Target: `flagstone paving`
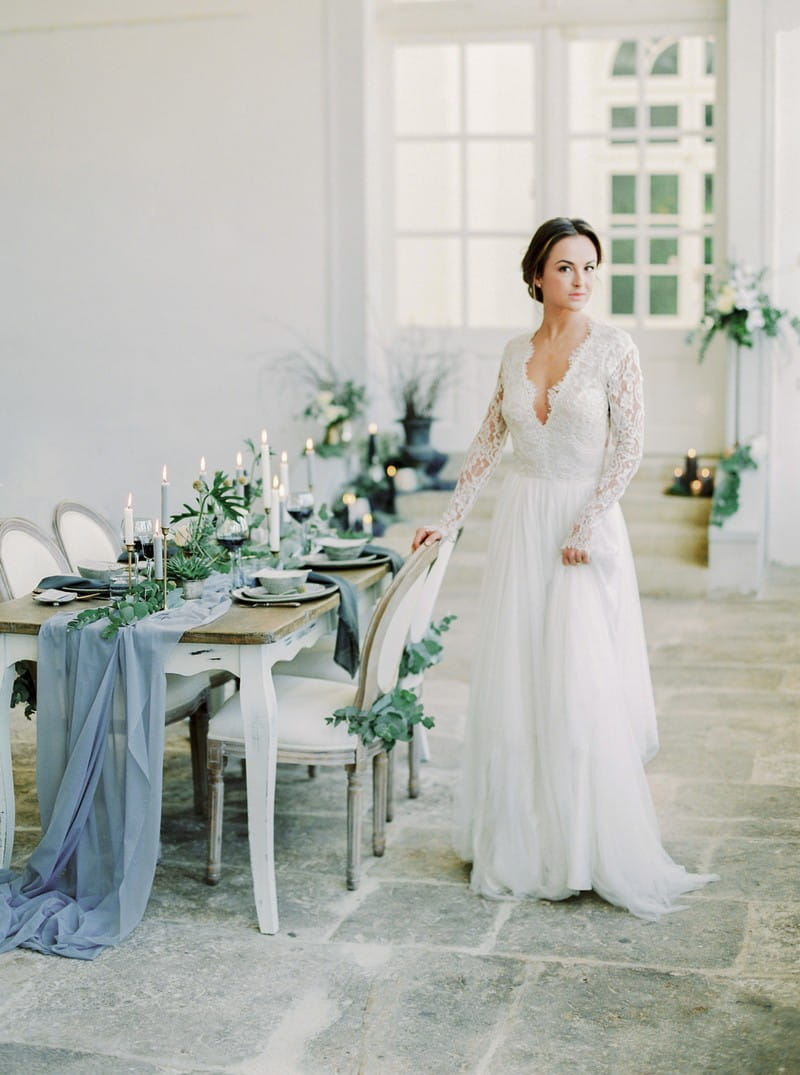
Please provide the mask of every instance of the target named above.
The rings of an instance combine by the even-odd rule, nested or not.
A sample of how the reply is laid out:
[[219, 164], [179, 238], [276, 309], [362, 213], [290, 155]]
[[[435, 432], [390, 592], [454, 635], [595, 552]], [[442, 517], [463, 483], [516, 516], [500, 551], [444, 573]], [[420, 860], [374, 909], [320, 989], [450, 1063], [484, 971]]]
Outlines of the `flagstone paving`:
[[[647, 924], [589, 894], [563, 903], [485, 901], [470, 894], [467, 871], [450, 847], [450, 805], [463, 729], [474, 625], [476, 573], [491, 513], [486, 504], [469, 525], [469, 541], [455, 551], [438, 612], [457, 612], [443, 664], [429, 673], [425, 701], [437, 720], [418, 800], [405, 798], [405, 750], [395, 758], [397, 799], [385, 858], [371, 858], [365, 824], [364, 881], [354, 894], [344, 887], [345, 802], [343, 773], [322, 768], [311, 781], [303, 767], [281, 768], [277, 785], [276, 848], [281, 932], [272, 938], [257, 933], [249, 876], [245, 787], [238, 765], [227, 776], [222, 882], [215, 889], [204, 885], [205, 829], [192, 812], [189, 745], [184, 727], [167, 729], [161, 861], [145, 919], [126, 942], [90, 964], [17, 951], [0, 956], [0, 1073], [101, 1075], [202, 1072], [281, 1075], [441, 1073], [642, 1075], [794, 1073], [800, 1071], [800, 985], [796, 947], [800, 931], [800, 671], [800, 570], [774, 569], [760, 599], [705, 600], [701, 566], [663, 555], [655, 567], [650, 557], [643, 580], [644, 606], [663, 748], [648, 770], [667, 848], [690, 869], [719, 872], [721, 881], [685, 899], [687, 910]], [[21, 863], [39, 835], [34, 786], [35, 721], [13, 714], [18, 810], [15, 863]], [[387, 541], [406, 546], [416, 518], [436, 519], [444, 497], [434, 493], [410, 497]], [[627, 511], [651, 503], [639, 487]]]

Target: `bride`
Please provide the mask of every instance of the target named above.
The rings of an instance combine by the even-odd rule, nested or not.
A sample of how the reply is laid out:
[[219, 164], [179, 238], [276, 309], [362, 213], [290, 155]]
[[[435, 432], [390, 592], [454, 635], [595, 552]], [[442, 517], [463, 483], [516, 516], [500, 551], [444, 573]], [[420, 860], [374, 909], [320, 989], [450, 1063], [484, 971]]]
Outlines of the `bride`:
[[462, 772], [456, 800], [456, 851], [472, 865], [471, 888], [486, 897], [561, 900], [591, 888], [608, 901], [649, 920], [679, 907], [675, 898], [717, 877], [688, 873], [664, 851], [643, 765], [658, 751], [654, 706], [634, 565], [619, 500], [641, 461], [643, 437], [642, 384], [637, 350], [628, 333], [590, 319], [585, 312], [603, 252], [595, 231], [581, 219], [555, 218], [538, 227], [521, 265], [530, 296], [543, 305], [543, 317], [537, 332], [512, 339], [504, 349], [495, 394], [470, 449], [448, 508], [438, 527], [418, 529], [412, 547], [455, 535], [499, 459], [509, 432], [514, 449], [510, 471], [498, 500], [488, 549], [489, 570], [483, 587]]

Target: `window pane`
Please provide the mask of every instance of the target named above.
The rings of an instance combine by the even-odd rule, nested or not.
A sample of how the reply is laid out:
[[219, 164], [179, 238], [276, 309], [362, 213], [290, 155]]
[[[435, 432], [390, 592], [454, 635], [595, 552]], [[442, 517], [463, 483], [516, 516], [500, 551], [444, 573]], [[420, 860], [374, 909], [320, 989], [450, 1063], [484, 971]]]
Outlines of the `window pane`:
[[669, 264], [672, 258], [677, 258], [678, 252], [678, 240], [670, 238], [655, 238], [650, 240], [649, 247], [649, 251], [650, 255], [649, 260], [651, 265], [664, 265]]
[[649, 314], [654, 315], [677, 315], [678, 276], [651, 276], [649, 282]]
[[709, 265], [713, 265], [713, 240], [711, 236], [705, 236], [703, 241], [704, 245], [704, 264]]
[[611, 108], [611, 124], [612, 128], [631, 128], [636, 126], [636, 110], [635, 106], [615, 106]]
[[679, 209], [678, 180], [678, 175], [650, 175], [650, 214], [677, 214]]
[[714, 112], [714, 104], [705, 104], [704, 109], [704, 124], [710, 133], [704, 139], [706, 143], [713, 142]]
[[631, 214], [636, 212], [636, 175], [611, 175], [611, 200], [612, 214]]
[[[677, 105], [661, 105], [649, 107], [649, 122], [651, 129], [664, 128], [677, 128], [679, 124], [679, 109]], [[658, 143], [676, 143], [678, 140], [677, 136], [657, 136], [652, 133], [648, 141]]]
[[634, 314], [634, 287], [635, 281], [633, 276], [624, 276], [614, 275], [611, 279], [611, 314]]
[[460, 187], [458, 146], [453, 143], [399, 143], [396, 148], [396, 226], [401, 230], [450, 230], [458, 227], [460, 220]]
[[611, 258], [613, 264], [635, 264], [635, 239], [613, 239], [611, 246], [612, 255]]
[[467, 153], [468, 228], [482, 230], [525, 231], [532, 230], [535, 217], [532, 192], [534, 164], [532, 143], [528, 142], [490, 142], [469, 143]]
[[533, 46], [525, 44], [482, 44], [466, 46], [466, 126], [470, 133], [504, 134], [509, 133], [533, 133], [534, 125]]
[[612, 76], [626, 76], [635, 75], [637, 71], [637, 41], [624, 41], [620, 43], [615, 56], [612, 72]]
[[457, 132], [459, 125], [459, 76], [458, 47], [452, 45], [438, 46], [398, 47], [395, 52], [395, 129], [397, 134], [440, 134]]
[[679, 109], [678, 105], [658, 105], [649, 107], [649, 121], [651, 127], [677, 127], [679, 124]]
[[[611, 108], [610, 124], [612, 129], [628, 129], [635, 128], [637, 121], [636, 108], [625, 106], [615, 106]], [[611, 139], [612, 144], [625, 144], [634, 142], [635, 138], [632, 135], [624, 138], [616, 137]]]
[[679, 71], [678, 52], [678, 43], [673, 43], [658, 53], [652, 65], [651, 74], [656, 76], [667, 75], [677, 75]]
[[399, 238], [397, 242], [396, 275], [396, 300], [397, 320], [399, 324], [455, 325], [461, 323], [461, 268], [459, 240], [447, 238]]
[[468, 273], [467, 324], [472, 327], [506, 326], [523, 327], [531, 321], [532, 303], [522, 278], [520, 265], [529, 239], [521, 237], [517, 239], [476, 238], [468, 241]]
[[715, 43], [713, 39], [708, 39], [705, 43], [705, 73], [712, 76], [715, 72]]
[[704, 174], [704, 211], [707, 215], [713, 213], [714, 207], [714, 174]]

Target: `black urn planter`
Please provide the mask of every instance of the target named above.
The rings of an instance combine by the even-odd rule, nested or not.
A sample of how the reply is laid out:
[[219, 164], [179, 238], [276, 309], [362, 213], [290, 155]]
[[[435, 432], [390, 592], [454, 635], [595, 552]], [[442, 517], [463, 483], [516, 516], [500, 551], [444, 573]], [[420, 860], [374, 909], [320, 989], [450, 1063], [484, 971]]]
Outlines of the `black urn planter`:
[[424, 449], [430, 447], [430, 439], [431, 429], [434, 419], [433, 417], [407, 417], [401, 420], [405, 434], [405, 446], [409, 449]]
[[449, 457], [432, 447], [430, 442], [431, 428], [435, 419], [430, 417], [407, 416], [400, 420], [405, 432], [405, 441], [397, 457], [391, 461], [398, 467], [410, 467], [416, 469], [422, 488], [446, 489], [452, 488], [454, 483], [441, 481], [439, 474]]

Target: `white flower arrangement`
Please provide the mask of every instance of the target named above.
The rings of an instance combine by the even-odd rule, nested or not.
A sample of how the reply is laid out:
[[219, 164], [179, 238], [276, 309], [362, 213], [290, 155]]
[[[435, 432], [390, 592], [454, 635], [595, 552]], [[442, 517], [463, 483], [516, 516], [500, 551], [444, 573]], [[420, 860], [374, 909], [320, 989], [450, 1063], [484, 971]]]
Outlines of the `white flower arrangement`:
[[699, 359], [702, 361], [715, 335], [721, 331], [740, 347], [752, 348], [754, 344], [754, 334], [759, 331], [772, 338], [776, 337], [785, 319], [800, 339], [800, 319], [789, 315], [788, 311], [774, 306], [761, 285], [767, 270], [756, 271], [749, 266], [730, 262], [728, 269], [728, 276], [715, 288], [709, 284], [705, 297], [704, 317], [698, 329], [690, 338], [700, 334], [700, 346]]

